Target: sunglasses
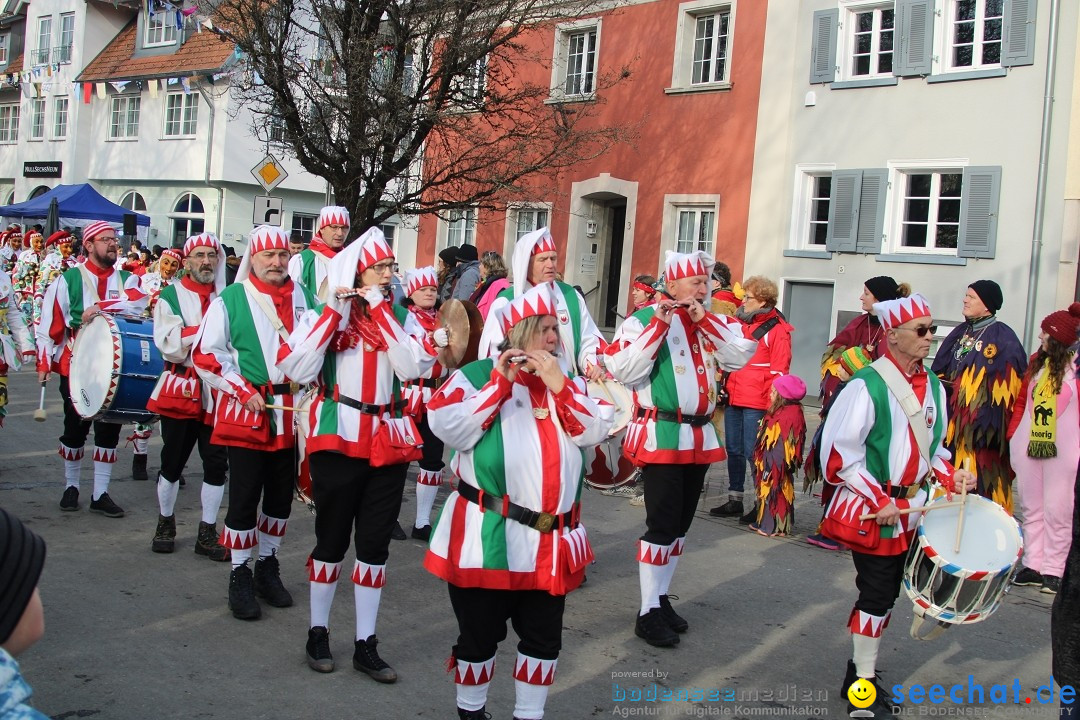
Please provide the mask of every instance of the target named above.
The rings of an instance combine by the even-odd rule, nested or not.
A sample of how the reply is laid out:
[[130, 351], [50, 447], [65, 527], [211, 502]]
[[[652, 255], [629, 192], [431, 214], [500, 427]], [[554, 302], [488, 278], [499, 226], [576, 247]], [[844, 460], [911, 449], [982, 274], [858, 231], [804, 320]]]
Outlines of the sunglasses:
[[925, 337], [928, 333], [932, 335], [936, 334], [939, 326], [933, 325], [929, 326], [922, 326], [914, 328], [893, 328], [897, 330], [906, 330], [915, 332], [920, 338]]

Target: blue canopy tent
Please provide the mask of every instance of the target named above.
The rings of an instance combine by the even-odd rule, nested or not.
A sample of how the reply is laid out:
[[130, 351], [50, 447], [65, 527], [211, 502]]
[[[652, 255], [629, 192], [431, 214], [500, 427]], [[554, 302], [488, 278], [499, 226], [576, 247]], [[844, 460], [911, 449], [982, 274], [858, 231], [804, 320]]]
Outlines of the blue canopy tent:
[[0, 207], [0, 214], [6, 223], [17, 222], [25, 224], [26, 219], [47, 219], [51, 202], [55, 199], [57, 203], [60, 226], [65, 227], [82, 227], [95, 220], [105, 220], [121, 227], [125, 214], [134, 214], [136, 218], [137, 234], [138, 239], [145, 243], [150, 224], [149, 216], [128, 210], [108, 200], [98, 193], [91, 185], [84, 183], [71, 185], [60, 185], [28, 201]]

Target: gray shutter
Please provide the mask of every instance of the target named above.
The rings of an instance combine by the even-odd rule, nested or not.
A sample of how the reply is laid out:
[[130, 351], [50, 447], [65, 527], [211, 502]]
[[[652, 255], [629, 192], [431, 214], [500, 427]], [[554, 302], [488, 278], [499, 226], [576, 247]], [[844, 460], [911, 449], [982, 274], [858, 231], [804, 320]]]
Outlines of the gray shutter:
[[810, 84], [831, 83], [835, 78], [839, 8], [815, 11], [813, 15], [813, 28], [810, 79]]
[[1001, 56], [1002, 67], [1008, 67], [1034, 64], [1036, 19], [1036, 0], [1005, 0], [1004, 8], [1003, 37]]
[[826, 250], [833, 252], [856, 252], [856, 240], [859, 218], [859, 202], [862, 174], [860, 170], [852, 171], [834, 171], [832, 177], [832, 187], [826, 243]]
[[899, 46], [894, 56], [894, 76], [925, 76], [930, 74], [932, 69], [931, 59], [933, 43], [934, 9], [934, 0], [896, 0], [896, 27]]
[[884, 230], [885, 206], [888, 183], [888, 170], [883, 169], [863, 170], [859, 200], [859, 208], [856, 241], [856, 251], [860, 253], [879, 254]]
[[964, 168], [957, 253], [958, 257], [993, 258], [995, 254], [1001, 179], [1001, 166], [991, 166], [989, 167], [968, 167]]

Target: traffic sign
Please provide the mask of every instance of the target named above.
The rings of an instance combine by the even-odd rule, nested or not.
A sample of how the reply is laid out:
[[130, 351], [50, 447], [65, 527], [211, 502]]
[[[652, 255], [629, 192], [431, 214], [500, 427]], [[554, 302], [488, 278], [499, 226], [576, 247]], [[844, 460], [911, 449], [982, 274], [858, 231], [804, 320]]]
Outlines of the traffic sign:
[[278, 185], [288, 177], [288, 174], [281, 165], [279, 161], [271, 154], [267, 154], [264, 159], [251, 169], [251, 173], [263, 188], [266, 192], [270, 192]]
[[253, 221], [254, 225], [264, 225], [281, 226], [283, 205], [283, 199], [279, 197], [265, 196], [257, 196], [254, 198]]

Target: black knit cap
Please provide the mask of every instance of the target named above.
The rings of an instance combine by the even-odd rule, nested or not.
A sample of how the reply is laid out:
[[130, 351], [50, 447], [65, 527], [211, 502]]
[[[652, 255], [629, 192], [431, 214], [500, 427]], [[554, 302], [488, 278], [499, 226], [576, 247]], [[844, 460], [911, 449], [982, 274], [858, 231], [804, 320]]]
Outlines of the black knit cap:
[[446, 264], [451, 265], [456, 264], [457, 260], [458, 248], [457, 246], [449, 246], [438, 253], [439, 258], [443, 260]]
[[6, 642], [14, 631], [25, 610], [36, 587], [45, 561], [46, 549], [44, 540], [24, 526], [18, 518], [0, 508], [0, 644]]
[[899, 287], [895, 280], [889, 276], [877, 276], [867, 280], [864, 284], [878, 302], [884, 302], [899, 299]]
[[1003, 301], [1003, 295], [1000, 286], [995, 282], [991, 280], [979, 280], [967, 286], [972, 289], [991, 313], [995, 313], [1002, 307]]
[[456, 258], [459, 263], [466, 263], [476, 261], [478, 258], [478, 252], [476, 246], [465, 244], [457, 248]]

